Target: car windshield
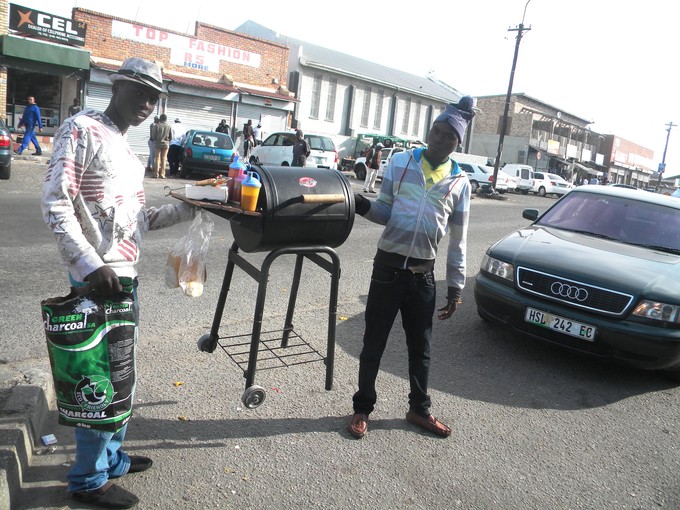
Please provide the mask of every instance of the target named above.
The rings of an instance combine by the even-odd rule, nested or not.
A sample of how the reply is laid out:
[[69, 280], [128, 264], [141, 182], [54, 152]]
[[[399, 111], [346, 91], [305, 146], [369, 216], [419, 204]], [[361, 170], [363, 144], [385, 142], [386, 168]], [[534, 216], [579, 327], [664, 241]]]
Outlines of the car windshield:
[[647, 202], [630, 197], [622, 197], [591, 193], [568, 193], [534, 223], [538, 225], [572, 231], [631, 244], [638, 245], [680, 253], [680, 209], [660, 204]]
[[262, 146], [290, 146], [294, 145], [295, 139], [295, 135], [291, 133], [276, 133], [271, 135], [263, 142]]
[[316, 150], [331, 151], [335, 151], [335, 146], [333, 142], [330, 138], [322, 136], [312, 135], [305, 135], [305, 138], [309, 144], [311, 149]]
[[561, 182], [567, 182], [561, 176], [554, 174], [547, 174], [550, 179], [553, 180]]
[[233, 149], [233, 143], [230, 137], [224, 134], [211, 132], [198, 132], [193, 136], [192, 143], [195, 147], [208, 147], [222, 149]]

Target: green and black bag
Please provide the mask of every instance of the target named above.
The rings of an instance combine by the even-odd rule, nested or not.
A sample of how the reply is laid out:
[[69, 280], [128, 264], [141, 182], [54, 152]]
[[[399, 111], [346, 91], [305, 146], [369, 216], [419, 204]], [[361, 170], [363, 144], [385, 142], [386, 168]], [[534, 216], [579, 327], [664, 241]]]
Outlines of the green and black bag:
[[102, 298], [95, 295], [88, 287], [74, 288], [68, 296], [48, 299], [41, 302], [42, 313], [55, 389], [60, 423], [64, 425], [111, 431], [119, 430], [131, 418], [135, 381], [135, 346], [136, 312], [131, 278], [120, 278], [124, 291], [113, 298]]

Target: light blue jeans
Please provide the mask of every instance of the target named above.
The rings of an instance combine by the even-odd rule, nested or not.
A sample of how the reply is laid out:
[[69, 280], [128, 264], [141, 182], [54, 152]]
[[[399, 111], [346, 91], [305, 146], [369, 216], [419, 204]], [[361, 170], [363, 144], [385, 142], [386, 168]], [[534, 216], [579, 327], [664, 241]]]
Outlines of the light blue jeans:
[[[117, 478], [126, 474], [130, 467], [130, 460], [127, 454], [121, 450], [127, 428], [127, 424], [115, 432], [110, 432], [81, 428], [75, 428], [76, 460], [67, 476], [69, 492], [92, 491], [104, 486], [110, 478]], [[137, 280], [135, 279], [133, 289], [135, 313], [137, 320], [134, 342], [136, 347], [139, 321], [139, 308], [137, 296]], [[71, 284], [76, 286], [80, 283], [72, 280]], [[132, 398], [134, 402], [134, 388]]]

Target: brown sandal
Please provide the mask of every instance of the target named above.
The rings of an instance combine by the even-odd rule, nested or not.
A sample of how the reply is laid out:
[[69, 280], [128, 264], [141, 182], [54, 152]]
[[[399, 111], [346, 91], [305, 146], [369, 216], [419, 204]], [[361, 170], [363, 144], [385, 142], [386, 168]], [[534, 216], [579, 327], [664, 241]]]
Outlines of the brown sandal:
[[433, 415], [429, 415], [426, 417], [419, 415], [413, 411], [408, 411], [406, 415], [406, 420], [411, 423], [416, 425], [440, 437], [448, 437], [451, 433], [451, 429], [447, 426], [436, 419]]
[[348, 430], [351, 435], [356, 438], [359, 439], [363, 438], [367, 434], [368, 424], [368, 415], [360, 413], [355, 413], [352, 417], [350, 422], [348, 426]]

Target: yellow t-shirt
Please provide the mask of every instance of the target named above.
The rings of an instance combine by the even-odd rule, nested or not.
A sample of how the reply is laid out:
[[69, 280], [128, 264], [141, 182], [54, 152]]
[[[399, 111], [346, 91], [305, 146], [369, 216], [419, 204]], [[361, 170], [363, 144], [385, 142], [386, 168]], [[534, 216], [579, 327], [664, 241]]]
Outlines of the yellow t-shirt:
[[446, 159], [448, 160], [435, 168], [432, 167], [428, 160], [424, 157], [422, 157], [421, 164], [425, 180], [426, 188], [428, 190], [451, 172], [452, 164], [451, 159]]

